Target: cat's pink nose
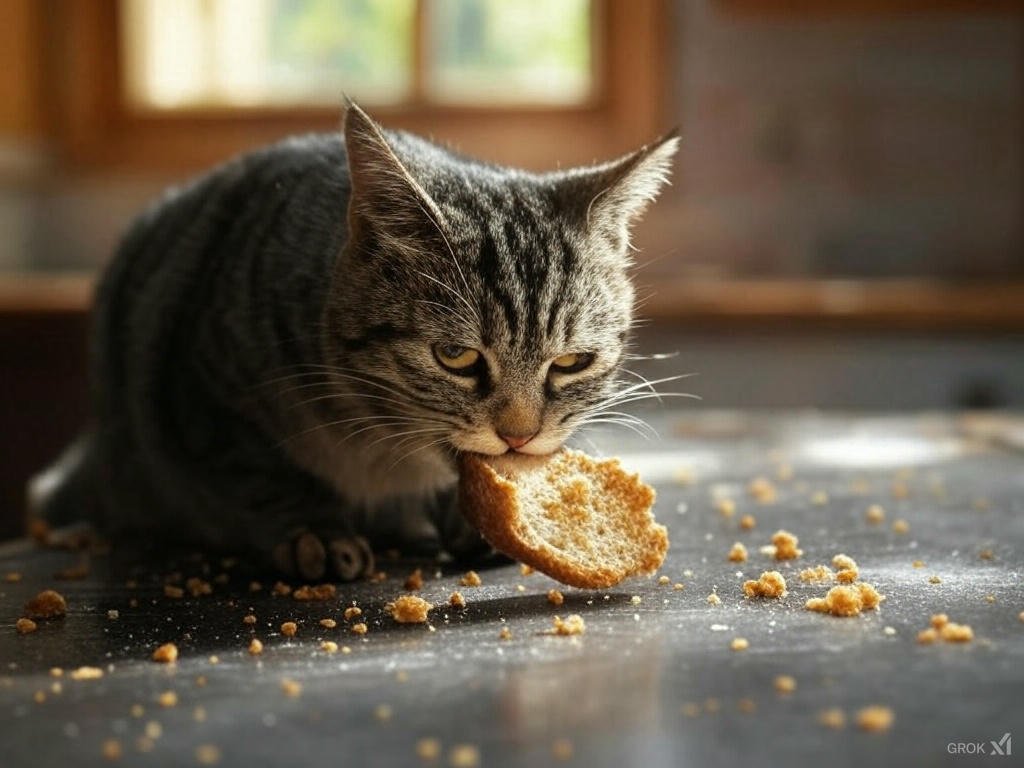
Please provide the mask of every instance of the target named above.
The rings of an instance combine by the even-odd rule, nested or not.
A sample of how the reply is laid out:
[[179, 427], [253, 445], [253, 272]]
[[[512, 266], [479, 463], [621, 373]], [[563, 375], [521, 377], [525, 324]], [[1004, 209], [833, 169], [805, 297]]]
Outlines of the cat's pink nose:
[[513, 435], [499, 434], [499, 437], [513, 449], [518, 449], [527, 444], [536, 434], [536, 432], [528, 435]]

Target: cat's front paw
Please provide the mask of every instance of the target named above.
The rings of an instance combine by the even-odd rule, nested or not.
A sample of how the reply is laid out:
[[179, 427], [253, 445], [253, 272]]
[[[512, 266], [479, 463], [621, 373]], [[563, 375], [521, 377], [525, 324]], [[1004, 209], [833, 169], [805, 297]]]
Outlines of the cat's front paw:
[[362, 536], [322, 534], [306, 530], [295, 531], [286, 541], [278, 544], [273, 551], [274, 566], [287, 575], [310, 581], [317, 581], [329, 576], [344, 581], [353, 581], [372, 573], [375, 565], [372, 550], [366, 540]]

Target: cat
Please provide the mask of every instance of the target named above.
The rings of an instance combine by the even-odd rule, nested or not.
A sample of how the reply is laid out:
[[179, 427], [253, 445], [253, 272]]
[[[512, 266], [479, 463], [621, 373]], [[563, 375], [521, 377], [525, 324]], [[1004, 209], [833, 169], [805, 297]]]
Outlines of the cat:
[[547, 454], [559, 449], [573, 431], [634, 390], [617, 379], [632, 323], [634, 291], [628, 278], [630, 227], [666, 181], [679, 140], [674, 133], [610, 163], [540, 174], [475, 161], [408, 133], [384, 129], [350, 101], [339, 134], [300, 136], [239, 157], [153, 203], [130, 228], [97, 289], [92, 342], [95, 426], [32, 486], [33, 507], [53, 526], [87, 514], [107, 535], [248, 551], [267, 564], [306, 579], [359, 577], [374, 567], [370, 544], [391, 538], [468, 557], [486, 546], [457, 512], [455, 491], [458, 452]]

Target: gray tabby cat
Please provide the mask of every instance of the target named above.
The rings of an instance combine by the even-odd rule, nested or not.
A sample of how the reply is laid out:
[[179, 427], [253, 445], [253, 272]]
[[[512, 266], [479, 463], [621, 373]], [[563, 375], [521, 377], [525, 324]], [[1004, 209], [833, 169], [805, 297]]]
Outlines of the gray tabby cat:
[[252, 552], [304, 579], [353, 578], [373, 567], [365, 537], [444, 547], [458, 556], [477, 551], [481, 541], [454, 508], [457, 452], [546, 454], [559, 448], [577, 426], [596, 418], [634, 391], [616, 380], [631, 323], [634, 292], [627, 277], [629, 227], [665, 181], [678, 141], [674, 135], [608, 164], [538, 175], [469, 160], [410, 134], [383, 130], [356, 105], [348, 105], [343, 134], [298, 137], [236, 159], [184, 188], [171, 190], [132, 226], [98, 289], [93, 339], [96, 428], [34, 485], [35, 507], [54, 525], [80, 516], [87, 502], [94, 522], [108, 533]]

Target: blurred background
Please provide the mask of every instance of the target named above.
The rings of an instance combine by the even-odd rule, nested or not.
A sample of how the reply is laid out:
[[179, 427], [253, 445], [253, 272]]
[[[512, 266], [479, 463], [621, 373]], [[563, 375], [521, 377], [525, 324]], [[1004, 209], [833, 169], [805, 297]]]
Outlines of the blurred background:
[[92, 283], [131, 217], [162, 189], [239, 152], [291, 133], [339, 128], [341, 93], [352, 95], [385, 125], [417, 131], [489, 160], [541, 169], [614, 157], [678, 125], [684, 138], [672, 185], [639, 227], [636, 276], [650, 323], [640, 333], [642, 350], [679, 353], [644, 370], [653, 374], [700, 373], [688, 386], [704, 400], [693, 408], [971, 409], [1024, 407], [1024, 156], [1024, 3], [1016, 0], [243, 0], [0, 0], [0, 407], [4, 460], [0, 469], [0, 509], [20, 509], [23, 483], [87, 420], [86, 337]]

